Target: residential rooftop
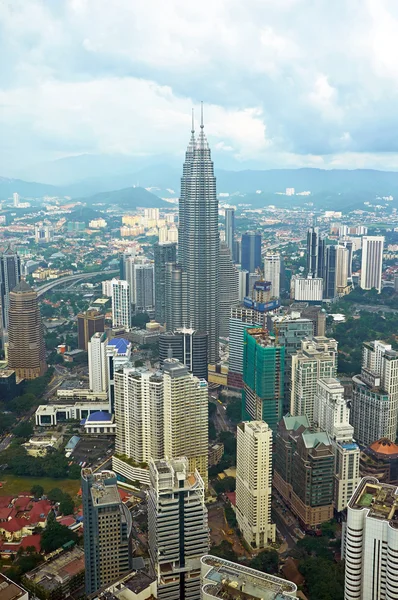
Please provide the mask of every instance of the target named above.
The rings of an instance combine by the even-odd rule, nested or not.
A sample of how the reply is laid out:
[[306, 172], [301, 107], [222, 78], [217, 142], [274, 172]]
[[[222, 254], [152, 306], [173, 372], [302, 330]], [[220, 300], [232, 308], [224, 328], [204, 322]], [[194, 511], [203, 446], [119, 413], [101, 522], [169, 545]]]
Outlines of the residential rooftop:
[[371, 477], [364, 477], [357, 488], [348, 505], [350, 509], [361, 510], [367, 510], [367, 517], [388, 521], [393, 528], [398, 528], [398, 487], [380, 482], [375, 478]]
[[0, 596], [1, 600], [28, 600], [28, 593], [20, 586], [9, 579], [4, 575], [0, 573]]

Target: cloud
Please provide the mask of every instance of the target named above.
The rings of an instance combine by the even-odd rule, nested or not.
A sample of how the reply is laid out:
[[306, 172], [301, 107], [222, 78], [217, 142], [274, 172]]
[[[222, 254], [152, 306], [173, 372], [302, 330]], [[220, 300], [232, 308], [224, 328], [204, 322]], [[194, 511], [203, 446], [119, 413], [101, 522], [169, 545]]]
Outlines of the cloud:
[[181, 156], [189, 135], [191, 106], [205, 100], [206, 131], [216, 156], [223, 156], [230, 166], [380, 166], [396, 168], [398, 152], [396, 103], [398, 92], [398, 5], [387, 0], [316, 0], [222, 0], [193, 3], [182, 0], [63, 0], [15, 0], [0, 3], [0, 54], [7, 59], [0, 63], [0, 163], [12, 171], [32, 162], [80, 152]]

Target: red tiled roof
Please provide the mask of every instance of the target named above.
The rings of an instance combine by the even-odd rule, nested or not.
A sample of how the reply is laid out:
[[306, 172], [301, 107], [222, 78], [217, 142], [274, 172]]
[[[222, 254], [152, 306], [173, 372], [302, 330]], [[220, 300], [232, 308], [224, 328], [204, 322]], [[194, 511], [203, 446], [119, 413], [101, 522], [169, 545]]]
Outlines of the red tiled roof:
[[68, 527], [76, 523], [76, 521], [74, 517], [70, 516], [66, 516], [59, 520], [58, 521], [60, 524], [65, 526]]
[[371, 444], [369, 448], [374, 452], [378, 454], [387, 455], [391, 456], [394, 455], [398, 455], [398, 445], [397, 445], [387, 438], [383, 438], [376, 441]]
[[23, 527], [27, 525], [28, 524], [25, 520], [21, 519], [14, 518], [10, 520], [2, 523], [0, 523], [0, 529], [2, 529], [9, 532], [10, 533], [15, 533], [21, 531]]
[[236, 506], [236, 492], [228, 492], [225, 494], [228, 499], [233, 506]]
[[6, 520], [11, 516], [14, 511], [14, 509], [10, 508], [6, 507], [8, 508], [0, 508], [0, 521], [5, 520]]
[[0, 508], [5, 508], [9, 506], [12, 502], [14, 498], [14, 496], [0, 496]]
[[41, 548], [40, 543], [40, 534], [35, 534], [23, 537], [20, 542], [16, 544], [4, 543], [0, 544], [0, 552], [5, 552], [9, 551], [10, 553], [17, 552], [19, 548], [26, 548], [30, 546], [34, 546], [37, 552], [40, 552]]

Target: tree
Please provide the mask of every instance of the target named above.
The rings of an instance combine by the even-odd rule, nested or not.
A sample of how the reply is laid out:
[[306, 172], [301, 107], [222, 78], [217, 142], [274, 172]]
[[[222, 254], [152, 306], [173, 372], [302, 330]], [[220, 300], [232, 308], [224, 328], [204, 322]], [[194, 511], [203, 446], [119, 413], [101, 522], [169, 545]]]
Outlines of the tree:
[[212, 484], [217, 494], [222, 494], [222, 493], [235, 491], [236, 486], [236, 482], [235, 478], [231, 477], [226, 477], [220, 480], [217, 480]]
[[35, 395], [31, 393], [26, 393], [22, 395], [13, 399], [10, 403], [10, 411], [14, 412], [18, 415], [23, 415], [29, 412], [32, 408], [38, 404], [37, 399]]
[[40, 485], [36, 484], [32, 486], [31, 490], [31, 494], [36, 498], [40, 498], [42, 497], [44, 493], [44, 488]]
[[226, 413], [229, 419], [235, 424], [241, 422], [242, 418], [242, 403], [240, 398], [234, 398], [229, 401], [226, 409]]
[[57, 488], [53, 488], [53, 489], [49, 491], [47, 495], [48, 499], [52, 502], [61, 502], [61, 501], [63, 498], [64, 494], [61, 489]]
[[149, 315], [145, 312], [143, 313], [139, 313], [133, 316], [131, 322], [133, 327], [145, 328], [146, 322], [147, 324], [150, 320]]
[[230, 455], [236, 457], [236, 439], [233, 433], [229, 431], [221, 431], [219, 435], [219, 441], [223, 443], [224, 445], [224, 450], [225, 454]]
[[63, 496], [62, 500], [61, 500], [59, 505], [59, 509], [62, 515], [66, 516], [69, 515], [73, 515], [75, 506], [72, 497], [68, 494], [64, 493]]
[[46, 552], [51, 552], [62, 546], [69, 541], [73, 541], [76, 543], [78, 539], [78, 535], [67, 527], [64, 526], [54, 520], [47, 520], [47, 524], [41, 536], [41, 549]]
[[16, 437], [25, 439], [25, 440], [30, 438], [33, 433], [33, 428], [32, 424], [28, 421], [27, 421], [20, 423], [13, 429], [13, 433]]
[[81, 475], [81, 468], [78, 464], [74, 463], [69, 467], [68, 478], [71, 479], [79, 479]]
[[15, 416], [11, 414], [0, 413], [0, 434], [2, 434], [11, 430], [13, 425], [15, 421]]
[[256, 569], [265, 573], [273, 574], [277, 574], [279, 569], [279, 556], [276, 550], [272, 549], [268, 549], [261, 552], [250, 561], [250, 568]]
[[234, 562], [238, 562], [238, 556], [233, 549], [233, 545], [227, 540], [223, 540], [220, 544], [212, 546], [210, 552], [212, 555]]

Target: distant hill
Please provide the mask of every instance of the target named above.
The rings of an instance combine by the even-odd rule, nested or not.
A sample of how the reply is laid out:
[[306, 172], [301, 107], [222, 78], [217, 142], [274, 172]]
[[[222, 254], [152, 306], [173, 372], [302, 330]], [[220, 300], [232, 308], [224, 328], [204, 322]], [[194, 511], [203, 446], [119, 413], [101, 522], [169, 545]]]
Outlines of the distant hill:
[[22, 180], [0, 177], [0, 200], [6, 200], [12, 197], [13, 192], [17, 192], [20, 196], [28, 198], [38, 198], [47, 195], [58, 195], [59, 189], [52, 185], [32, 182], [27, 182]]
[[107, 192], [103, 192], [87, 197], [79, 199], [89, 205], [99, 204], [114, 205], [125, 208], [134, 208], [139, 207], [152, 208], [163, 207], [167, 205], [167, 203], [157, 196], [140, 187], [131, 187]]

